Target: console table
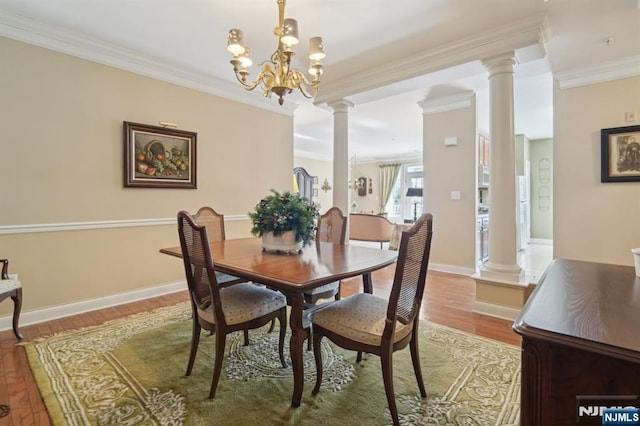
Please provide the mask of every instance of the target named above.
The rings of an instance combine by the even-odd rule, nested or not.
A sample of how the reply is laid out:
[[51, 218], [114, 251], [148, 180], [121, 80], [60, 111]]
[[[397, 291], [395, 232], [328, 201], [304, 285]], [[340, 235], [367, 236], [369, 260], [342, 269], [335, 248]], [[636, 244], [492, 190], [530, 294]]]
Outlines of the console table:
[[[578, 408], [577, 397], [604, 395], [612, 396], [633, 395], [637, 398], [640, 393], [640, 278], [635, 278], [634, 267], [557, 259], [550, 265], [513, 326], [514, 330], [522, 336], [521, 403], [521, 425], [576, 425]], [[581, 419], [587, 421], [596, 419]]]

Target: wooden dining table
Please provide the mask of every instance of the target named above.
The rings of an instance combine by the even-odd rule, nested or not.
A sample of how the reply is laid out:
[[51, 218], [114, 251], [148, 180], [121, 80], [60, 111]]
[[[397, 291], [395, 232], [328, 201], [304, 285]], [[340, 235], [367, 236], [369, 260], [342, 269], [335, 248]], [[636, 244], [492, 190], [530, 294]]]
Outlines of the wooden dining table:
[[[216, 270], [266, 285], [283, 293], [291, 307], [290, 318], [291, 335], [290, 344], [290, 352], [294, 381], [294, 385], [291, 406], [296, 407], [300, 406], [304, 382], [303, 354], [304, 340], [309, 337], [308, 324], [305, 320], [304, 291], [332, 282], [362, 275], [364, 292], [373, 293], [371, 272], [385, 267], [397, 261], [397, 252], [368, 247], [348, 245], [340, 245], [324, 242], [313, 242], [302, 249], [301, 253], [293, 254], [282, 254], [263, 251], [260, 238], [240, 238], [210, 243], [211, 253]], [[182, 258], [180, 246], [168, 248], [161, 248], [160, 253]]]

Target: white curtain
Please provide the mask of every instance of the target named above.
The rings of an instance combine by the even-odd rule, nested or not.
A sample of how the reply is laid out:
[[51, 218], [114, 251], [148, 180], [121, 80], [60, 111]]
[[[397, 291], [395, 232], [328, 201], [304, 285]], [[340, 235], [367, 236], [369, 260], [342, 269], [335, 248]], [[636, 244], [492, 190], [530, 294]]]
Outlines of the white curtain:
[[384, 212], [385, 207], [388, 202], [392, 192], [393, 187], [400, 171], [401, 164], [397, 163], [385, 164], [379, 165], [379, 175], [380, 181], [379, 185], [380, 191], [379, 195], [380, 203], [380, 213]]

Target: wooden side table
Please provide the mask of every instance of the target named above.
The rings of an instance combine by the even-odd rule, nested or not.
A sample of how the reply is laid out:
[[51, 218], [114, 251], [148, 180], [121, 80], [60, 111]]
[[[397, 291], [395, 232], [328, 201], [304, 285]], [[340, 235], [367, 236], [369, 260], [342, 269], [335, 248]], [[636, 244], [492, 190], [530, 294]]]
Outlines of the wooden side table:
[[[600, 424], [600, 417], [590, 411], [598, 406], [639, 406], [640, 382], [640, 334], [637, 329], [640, 322], [640, 278], [635, 278], [634, 267], [558, 259], [550, 265], [513, 326], [514, 330], [522, 336], [521, 426], [575, 425], [577, 421], [582, 425]], [[584, 405], [588, 405], [589, 410], [579, 410]]]

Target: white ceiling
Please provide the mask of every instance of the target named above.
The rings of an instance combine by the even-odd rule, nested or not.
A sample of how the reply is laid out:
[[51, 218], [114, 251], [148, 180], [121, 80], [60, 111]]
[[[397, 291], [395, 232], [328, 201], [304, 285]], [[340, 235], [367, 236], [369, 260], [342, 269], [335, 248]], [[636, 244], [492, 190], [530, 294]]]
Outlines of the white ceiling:
[[[514, 49], [520, 62], [515, 71], [515, 131], [532, 139], [552, 137], [552, 95], [553, 77], [599, 71], [604, 64], [615, 67], [640, 67], [640, 0], [404, 0], [393, 2], [382, 0], [288, 0], [285, 14], [298, 20], [301, 43], [297, 49], [299, 58], [306, 57], [306, 39], [321, 34], [326, 46], [325, 72], [317, 99], [319, 106], [296, 95], [288, 98], [301, 105], [294, 111], [295, 148], [299, 154], [330, 159], [333, 136], [332, 114], [325, 102], [343, 98], [355, 103], [349, 114], [350, 155], [367, 158], [416, 156], [422, 145], [422, 111], [417, 101], [470, 89], [477, 93], [480, 130], [488, 131], [488, 76], [477, 55]], [[225, 41], [229, 28], [242, 28], [256, 64], [269, 57], [277, 45], [272, 31], [277, 22], [277, 0], [0, 0], [0, 34], [139, 72], [142, 59], [147, 73], [150, 66], [179, 76], [181, 83], [211, 91], [222, 90], [255, 103], [259, 94], [243, 92], [233, 74]], [[278, 106], [275, 97], [268, 102]], [[537, 43], [530, 38], [535, 31]]]

